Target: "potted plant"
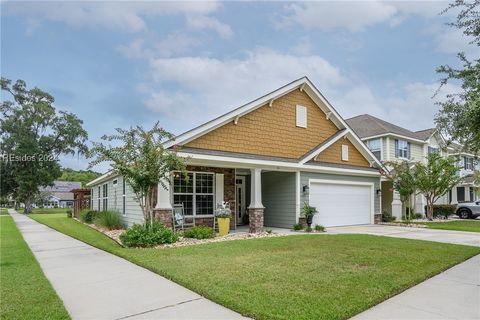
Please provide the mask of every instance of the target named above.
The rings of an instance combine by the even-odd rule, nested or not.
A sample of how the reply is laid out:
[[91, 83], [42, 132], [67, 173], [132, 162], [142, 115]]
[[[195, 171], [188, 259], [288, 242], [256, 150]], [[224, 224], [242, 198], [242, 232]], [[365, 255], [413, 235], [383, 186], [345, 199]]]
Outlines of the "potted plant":
[[215, 214], [217, 218], [218, 224], [219, 236], [224, 236], [228, 234], [229, 233], [231, 214], [230, 206], [228, 202], [226, 202], [222, 201], [222, 204], [217, 205], [217, 210], [216, 208]]
[[308, 228], [312, 228], [311, 227], [313, 220], [314, 215], [318, 212], [316, 208], [311, 206], [306, 202], [305, 201], [303, 208], [302, 207], [302, 212], [306, 219], [306, 222], [308, 226]]

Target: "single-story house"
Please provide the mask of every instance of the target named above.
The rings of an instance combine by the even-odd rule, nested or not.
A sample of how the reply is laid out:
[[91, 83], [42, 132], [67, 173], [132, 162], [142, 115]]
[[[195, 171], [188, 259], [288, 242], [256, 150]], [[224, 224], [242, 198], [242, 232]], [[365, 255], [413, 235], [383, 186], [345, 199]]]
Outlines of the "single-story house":
[[[183, 203], [186, 215], [194, 215], [197, 223], [212, 224], [215, 206], [225, 200], [230, 203], [233, 215], [230, 227], [249, 223], [251, 232], [259, 232], [264, 226], [290, 228], [299, 221], [302, 206], [306, 202], [318, 209], [313, 223], [329, 227], [362, 224], [372, 224], [381, 218], [380, 177], [379, 169], [383, 167], [379, 161], [308, 78], [303, 77], [238, 108], [178, 136], [174, 141], [165, 142], [165, 148], [177, 148], [179, 155], [187, 159], [189, 180], [176, 172], [172, 172], [169, 190], [159, 187], [155, 211], [156, 217], [167, 224], [171, 223], [172, 205]], [[109, 172], [87, 184], [92, 194], [92, 208], [99, 210], [112, 209], [120, 211], [127, 225], [142, 222], [142, 213], [129, 187], [117, 173]]]
[[60, 207], [61, 208], [72, 208], [74, 204], [74, 195], [72, 190], [77, 189], [81, 187], [81, 182], [71, 181], [54, 181], [54, 183], [52, 186], [48, 186], [40, 187], [39, 190], [42, 199], [42, 203], [38, 203], [34, 206], [40, 206], [48, 208]]

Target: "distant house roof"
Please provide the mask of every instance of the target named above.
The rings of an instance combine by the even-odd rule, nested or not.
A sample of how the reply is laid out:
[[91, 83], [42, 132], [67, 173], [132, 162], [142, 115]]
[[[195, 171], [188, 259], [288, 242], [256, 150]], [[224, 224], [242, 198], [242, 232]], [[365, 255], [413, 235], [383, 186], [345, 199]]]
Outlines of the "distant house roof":
[[436, 128], [428, 128], [430, 129], [426, 129], [418, 131], [415, 132], [419, 139], [424, 140], [426, 140], [430, 138], [437, 130]]
[[53, 193], [62, 192], [70, 192], [71, 190], [81, 188], [81, 182], [69, 181], [54, 181], [54, 185], [52, 186], [47, 186], [38, 188], [40, 192], [49, 192]]
[[398, 126], [368, 114], [364, 114], [345, 120], [350, 127], [351, 127], [360, 138], [364, 138], [374, 136], [386, 134], [390, 133], [399, 135], [414, 139], [421, 140], [418, 135], [414, 132], [404, 128]]
[[50, 197], [54, 197], [61, 201], [73, 201], [74, 199], [74, 194], [71, 192], [56, 192]]

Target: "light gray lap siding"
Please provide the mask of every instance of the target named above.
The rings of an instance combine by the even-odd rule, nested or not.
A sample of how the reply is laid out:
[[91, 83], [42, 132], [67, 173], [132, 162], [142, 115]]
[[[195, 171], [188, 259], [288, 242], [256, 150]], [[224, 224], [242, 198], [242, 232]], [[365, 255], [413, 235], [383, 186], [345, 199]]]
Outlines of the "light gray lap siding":
[[[319, 179], [330, 180], [343, 181], [366, 182], [373, 182], [375, 191], [374, 198], [374, 213], [376, 214], [380, 213], [380, 197], [376, 194], [376, 190], [380, 189], [380, 177], [371, 177], [355, 176], [343, 175], [327, 174], [323, 173], [301, 172], [300, 177], [300, 189], [301, 187], [300, 195], [301, 205], [302, 207], [304, 202], [308, 202], [309, 198], [308, 192], [304, 193], [301, 186], [308, 185], [309, 179]], [[344, 195], [347, 202], [348, 200], [348, 195]]]
[[[143, 223], [143, 214], [140, 206], [131, 188], [128, 184], [126, 185], [125, 206], [125, 215], [123, 215], [123, 176], [117, 176], [91, 187], [93, 194], [93, 210], [98, 210], [103, 211], [103, 185], [108, 183], [108, 200], [107, 209], [117, 211], [120, 215], [124, 224], [129, 227], [135, 223]], [[98, 207], [98, 187], [100, 187], [100, 209]], [[113, 180], [117, 180], [117, 184], [113, 185]]]
[[277, 172], [267, 172], [262, 174], [262, 201], [265, 208], [264, 213], [264, 222], [265, 226], [291, 228], [294, 223], [296, 223], [295, 207], [296, 193], [296, 178], [295, 173]]

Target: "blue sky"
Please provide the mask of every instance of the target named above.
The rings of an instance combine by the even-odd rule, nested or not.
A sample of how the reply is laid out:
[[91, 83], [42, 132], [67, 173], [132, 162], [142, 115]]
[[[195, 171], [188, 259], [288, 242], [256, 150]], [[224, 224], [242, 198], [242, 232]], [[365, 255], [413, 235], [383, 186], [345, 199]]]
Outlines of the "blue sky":
[[[127, 127], [139, 124], [147, 127], [158, 121], [167, 129], [177, 134], [234, 108], [304, 75], [309, 77], [345, 118], [365, 113], [369, 113], [413, 130], [418, 130], [433, 126], [433, 118], [438, 108], [431, 98], [438, 86], [439, 76], [434, 69], [441, 64], [457, 64], [455, 53], [464, 49], [471, 56], [479, 54], [478, 48], [470, 47], [461, 33], [444, 24], [454, 19], [454, 13], [439, 15], [449, 2], [297, 2], [46, 2], [2, 2], [1, 31], [1, 75], [11, 79], [24, 79], [29, 86], [37, 86], [51, 93], [56, 99], [57, 108], [74, 112], [84, 121], [90, 140], [97, 141], [104, 134], [112, 133], [115, 127]], [[63, 157], [63, 165], [75, 168], [86, 168], [86, 161], [81, 158]], [[438, 95], [459, 90], [455, 84], [450, 84]]]

